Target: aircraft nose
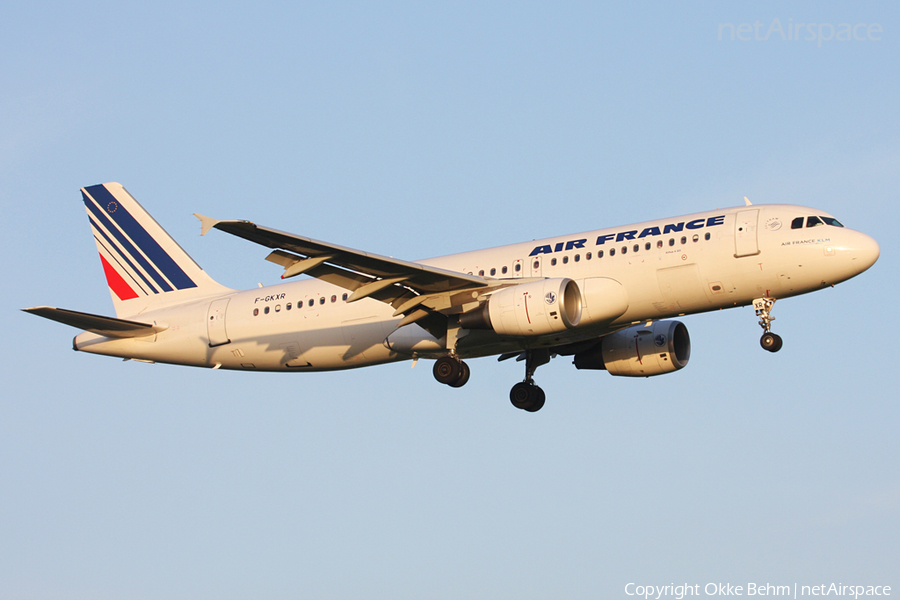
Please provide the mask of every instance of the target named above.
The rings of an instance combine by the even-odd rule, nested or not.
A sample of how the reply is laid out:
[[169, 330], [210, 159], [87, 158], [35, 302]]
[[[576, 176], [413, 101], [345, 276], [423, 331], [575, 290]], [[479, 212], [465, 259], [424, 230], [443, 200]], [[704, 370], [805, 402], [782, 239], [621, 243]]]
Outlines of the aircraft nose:
[[877, 242], [872, 238], [866, 234], [858, 233], [856, 239], [853, 240], [853, 245], [851, 251], [851, 258], [857, 272], [861, 273], [869, 268], [876, 262], [880, 255], [880, 248]]

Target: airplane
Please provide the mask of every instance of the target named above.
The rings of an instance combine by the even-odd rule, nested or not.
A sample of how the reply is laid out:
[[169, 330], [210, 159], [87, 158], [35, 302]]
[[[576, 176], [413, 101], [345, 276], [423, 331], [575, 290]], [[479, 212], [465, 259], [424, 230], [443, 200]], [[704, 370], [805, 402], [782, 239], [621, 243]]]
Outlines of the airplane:
[[556, 356], [571, 356], [576, 369], [605, 370], [615, 376], [648, 377], [677, 371], [688, 364], [691, 348], [687, 327], [672, 317], [752, 305], [763, 331], [759, 344], [766, 350], [777, 353], [784, 341], [771, 330], [774, 301], [816, 291], [850, 279], [874, 265], [881, 251], [874, 238], [848, 228], [823, 210], [795, 205], [755, 205], [746, 199], [743, 206], [549, 238], [418, 261], [400, 260], [280, 231], [241, 220], [218, 220], [195, 213], [204, 236], [214, 228], [271, 249], [266, 259], [284, 268], [282, 279], [303, 278], [240, 292], [215, 282], [119, 183], [105, 183], [80, 189], [116, 313], [116, 318], [45, 306], [26, 308], [27, 312], [85, 330], [73, 339], [73, 350], [134, 360], [236, 370], [297, 372], [339, 370], [422, 358], [434, 360], [433, 375], [438, 382], [457, 388], [467, 384], [471, 371], [464, 359], [498, 355], [500, 360], [515, 358], [525, 361], [525, 378], [511, 387], [510, 400], [515, 407], [533, 413], [543, 408], [547, 396], [534, 381], [535, 370]]

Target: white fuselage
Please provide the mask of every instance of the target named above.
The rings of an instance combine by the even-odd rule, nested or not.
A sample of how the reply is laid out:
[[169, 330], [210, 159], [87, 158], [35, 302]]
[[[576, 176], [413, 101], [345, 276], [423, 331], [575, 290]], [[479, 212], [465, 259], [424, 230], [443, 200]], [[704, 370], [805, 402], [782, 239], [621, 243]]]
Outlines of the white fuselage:
[[[865, 271], [878, 257], [878, 245], [864, 233], [833, 225], [791, 228], [797, 217], [830, 216], [815, 209], [789, 205], [761, 205], [727, 209], [492, 248], [420, 261], [424, 264], [492, 279], [570, 278], [581, 284], [593, 278], [613, 279], [621, 285], [627, 296], [627, 310], [613, 321], [597, 326], [574, 327], [551, 335], [507, 338], [488, 330], [461, 330], [456, 350], [461, 357], [476, 357], [543, 346], [556, 346], [595, 338], [634, 323], [745, 305], [760, 297], [786, 298], [836, 284]], [[436, 340], [415, 323], [396, 330], [402, 316], [393, 317], [394, 308], [373, 298], [347, 303], [347, 290], [313, 278], [199, 299], [135, 315], [135, 319], [168, 327], [152, 337], [113, 339], [85, 332], [75, 338], [76, 350], [143, 360], [230, 369], [278, 371], [314, 371], [350, 368], [445, 353], [442, 340]], [[389, 335], [397, 344], [384, 344]]]

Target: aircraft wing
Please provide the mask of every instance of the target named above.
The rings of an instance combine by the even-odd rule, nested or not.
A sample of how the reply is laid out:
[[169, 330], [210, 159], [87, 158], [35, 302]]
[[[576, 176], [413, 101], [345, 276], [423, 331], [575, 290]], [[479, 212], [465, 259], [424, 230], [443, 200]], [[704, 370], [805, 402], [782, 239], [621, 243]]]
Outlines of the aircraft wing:
[[444, 294], [458, 290], [490, 287], [492, 283], [481, 277], [383, 256], [291, 234], [260, 226], [248, 221], [220, 221], [194, 214], [202, 221], [202, 235], [215, 228], [275, 250], [266, 259], [286, 267], [282, 279], [304, 273], [352, 291], [349, 302], [371, 296], [388, 303], [409, 299], [416, 295]]
[[498, 289], [526, 281], [520, 278], [514, 283], [507, 280], [494, 280], [357, 250], [260, 226], [248, 221], [232, 220], [220, 221], [194, 213], [202, 223], [201, 236], [214, 228], [273, 249], [266, 259], [286, 268], [281, 278], [288, 278], [302, 273], [344, 288], [352, 292], [346, 301], [351, 302], [370, 297], [390, 305], [395, 309], [394, 316], [405, 315], [396, 326], [400, 327], [415, 322], [440, 339], [446, 332], [448, 315], [460, 313], [476, 304], [480, 295], [489, 294]]
[[80, 312], [52, 307], [43, 306], [21, 309], [26, 312], [107, 337], [118, 338], [130, 338], [150, 336], [165, 330], [167, 327]]

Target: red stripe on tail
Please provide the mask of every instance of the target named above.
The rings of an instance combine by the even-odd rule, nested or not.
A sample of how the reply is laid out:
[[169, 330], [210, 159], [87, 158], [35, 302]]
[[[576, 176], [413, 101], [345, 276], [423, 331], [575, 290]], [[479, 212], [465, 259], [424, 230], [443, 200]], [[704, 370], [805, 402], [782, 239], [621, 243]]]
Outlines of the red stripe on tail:
[[121, 301], [137, 298], [138, 295], [108, 262], [101, 254], [100, 256], [104, 271], [109, 287]]

